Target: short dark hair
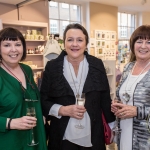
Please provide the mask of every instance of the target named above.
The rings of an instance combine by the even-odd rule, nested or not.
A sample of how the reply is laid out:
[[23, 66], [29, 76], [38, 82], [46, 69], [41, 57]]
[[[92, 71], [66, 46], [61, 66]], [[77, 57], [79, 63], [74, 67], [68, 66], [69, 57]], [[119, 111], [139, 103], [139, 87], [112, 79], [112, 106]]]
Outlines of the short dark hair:
[[136, 60], [135, 51], [134, 53], [134, 48], [135, 42], [139, 39], [150, 39], [150, 25], [143, 25], [139, 27], [132, 33], [130, 40], [130, 47], [131, 53], [130, 62], [132, 62]]
[[74, 24], [69, 24], [65, 29], [63, 35], [63, 39], [65, 44], [66, 35], [67, 31], [71, 29], [78, 29], [82, 31], [85, 36], [86, 42], [86, 46], [89, 42], [89, 38], [87, 30], [81, 25], [77, 23], [72, 23]]
[[[19, 30], [18, 30], [14, 28], [9, 27], [2, 29], [0, 32], [0, 44], [1, 46], [1, 42], [7, 40], [13, 41], [17, 41], [18, 39], [22, 41], [21, 42], [23, 46], [23, 55], [21, 59], [21, 61], [25, 60], [26, 56], [26, 43], [24, 38], [22, 34]], [[1, 53], [0, 55], [0, 59], [2, 59]]]

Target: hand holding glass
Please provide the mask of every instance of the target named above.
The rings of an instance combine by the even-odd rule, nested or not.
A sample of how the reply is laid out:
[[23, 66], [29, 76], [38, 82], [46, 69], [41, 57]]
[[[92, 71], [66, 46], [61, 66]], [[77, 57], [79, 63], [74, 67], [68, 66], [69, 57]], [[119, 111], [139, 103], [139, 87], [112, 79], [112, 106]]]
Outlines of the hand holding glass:
[[[82, 93], [82, 95], [77, 97], [77, 105], [84, 106], [85, 102], [85, 93]], [[84, 128], [83, 124], [82, 126], [80, 120], [79, 119], [79, 124], [74, 126], [79, 129], [83, 129]]]
[[[36, 142], [36, 137], [35, 137], [33, 128], [31, 129], [30, 129], [28, 142], [27, 145], [30, 146], [34, 146], [38, 144], [37, 140]], [[28, 116], [36, 117], [36, 112], [34, 107], [29, 107], [25, 110], [27, 111], [26, 114]]]
[[[118, 126], [118, 123], [119, 119], [120, 118], [116, 117], [116, 118], [115, 124], [116, 123], [115, 127], [111, 130], [115, 132], [115, 134], [117, 134], [121, 133], [122, 128], [121, 130]], [[122, 103], [122, 102], [116, 99], [115, 98], [114, 103]], [[119, 110], [119, 107], [118, 108]]]

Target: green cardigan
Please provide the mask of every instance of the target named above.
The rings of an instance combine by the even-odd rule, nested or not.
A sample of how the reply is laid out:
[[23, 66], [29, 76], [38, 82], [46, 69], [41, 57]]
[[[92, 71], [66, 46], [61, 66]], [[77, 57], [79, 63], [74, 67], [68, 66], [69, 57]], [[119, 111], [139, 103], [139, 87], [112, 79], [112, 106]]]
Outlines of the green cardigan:
[[[18, 150], [47, 150], [46, 140], [45, 131], [44, 127], [42, 114], [40, 101], [39, 96], [40, 98], [39, 93], [35, 83], [33, 79], [32, 69], [28, 66], [23, 64], [20, 64], [20, 65], [24, 71], [27, 76], [25, 74], [26, 80], [26, 87], [27, 87], [23, 93], [23, 91], [20, 84], [18, 80], [9, 74], [2, 68], [0, 66], [0, 150], [9, 150], [13, 149]], [[33, 146], [29, 147], [27, 144], [27, 142], [30, 132], [30, 130], [7, 130], [6, 127], [6, 122], [7, 118], [19, 118], [26, 115], [26, 107], [28, 107], [31, 103], [35, 106], [36, 112], [37, 121], [37, 125], [34, 129], [37, 139], [39, 143], [37, 146]], [[38, 100], [38, 101], [33, 103], [31, 102], [26, 102], [25, 99], [29, 99]], [[29, 80], [30, 80], [34, 87], [34, 90], [31, 86]]]

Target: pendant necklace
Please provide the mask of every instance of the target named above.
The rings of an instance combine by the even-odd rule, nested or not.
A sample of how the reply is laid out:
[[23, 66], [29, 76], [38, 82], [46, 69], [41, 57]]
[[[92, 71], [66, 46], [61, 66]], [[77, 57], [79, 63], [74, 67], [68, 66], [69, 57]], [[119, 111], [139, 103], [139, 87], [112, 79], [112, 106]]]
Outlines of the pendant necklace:
[[70, 72], [72, 79], [75, 89], [76, 93], [76, 99], [79, 98], [80, 94], [79, 96], [79, 91], [81, 83], [82, 76], [83, 72], [84, 60], [83, 58], [83, 62], [81, 74], [79, 85], [79, 86], [78, 90], [77, 90], [74, 79], [72, 73], [69, 62], [67, 59], [68, 63]]
[[17, 75], [13, 75], [15, 74], [11, 72], [13, 71], [9, 71], [11, 70], [7, 68], [3, 63], [4, 62], [1, 62], [3, 66], [4, 66], [6, 70], [16, 78], [20, 84], [23, 91], [25, 91], [25, 89], [22, 84], [22, 82], [15, 76]]
[[[12, 77], [15, 77], [17, 79], [21, 86], [21, 88], [24, 94], [25, 94], [25, 90], [26, 91], [22, 84], [22, 82], [15, 76], [17, 75], [13, 75], [15, 74], [7, 67], [2, 63], [4, 62], [1, 62], [2, 64], [8, 72], [12, 75], [14, 76]], [[31, 86], [34, 91], [35, 89], [28, 76], [22, 67], [20, 65], [20, 67], [27, 78], [28, 81], [30, 86]], [[31, 94], [27, 91], [27, 92], [29, 95]], [[25, 98], [25, 95], [23, 95], [23, 98]], [[38, 98], [37, 92], [36, 95]], [[30, 95], [30, 97], [31, 97], [31, 96]]]
[[[130, 70], [129, 76], [128, 76], [126, 85], [125, 90], [125, 94], [124, 92], [122, 97], [123, 99], [126, 103], [130, 100], [130, 95], [127, 91], [127, 86], [129, 79], [131, 76], [135, 67], [137, 64], [137, 62], [136, 62], [132, 70], [131, 72]], [[149, 61], [147, 64], [137, 77], [130, 87], [129, 91], [131, 91], [131, 89], [134, 84], [138, 79], [140, 76], [148, 66], [150, 63]]]

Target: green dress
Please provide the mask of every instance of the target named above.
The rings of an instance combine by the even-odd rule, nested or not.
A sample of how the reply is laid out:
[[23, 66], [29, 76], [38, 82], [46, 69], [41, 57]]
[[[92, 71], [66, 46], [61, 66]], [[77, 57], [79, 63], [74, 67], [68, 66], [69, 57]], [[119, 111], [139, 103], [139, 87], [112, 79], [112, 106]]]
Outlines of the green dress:
[[[20, 84], [18, 80], [9, 74], [2, 68], [0, 66], [0, 150], [13, 150], [11, 149], [18, 150], [47, 150], [46, 140], [44, 124], [43, 123], [43, 119], [40, 102], [38, 89], [37, 88], [35, 83], [33, 79], [32, 69], [28, 66], [23, 64], [20, 64], [26, 75], [25, 74], [26, 80], [26, 87], [25, 91], [23, 91]], [[23, 116], [26, 116], [26, 108], [30, 106], [31, 105], [35, 106], [36, 111], [37, 125], [34, 129], [34, 133], [36, 137], [39, 144], [35, 146], [28, 146], [27, 144], [29, 137], [31, 134], [31, 130], [7, 130], [6, 127], [6, 122], [7, 118], [19, 118]], [[26, 99], [39, 100], [35, 102], [26, 102], [25, 99]], [[30, 83], [31, 82], [34, 87], [33, 89]]]

